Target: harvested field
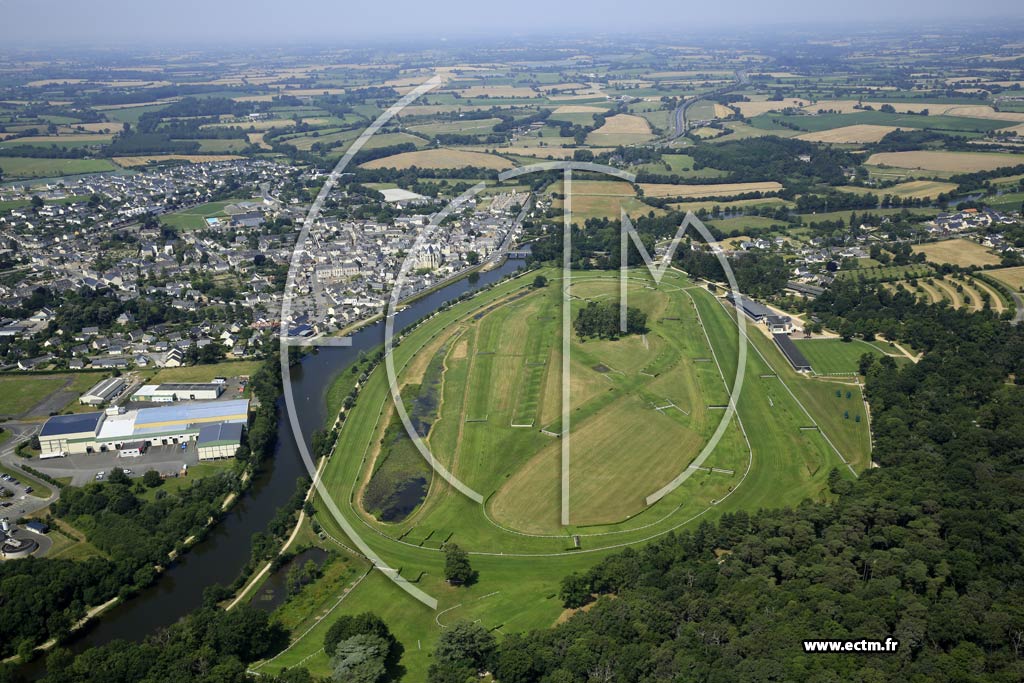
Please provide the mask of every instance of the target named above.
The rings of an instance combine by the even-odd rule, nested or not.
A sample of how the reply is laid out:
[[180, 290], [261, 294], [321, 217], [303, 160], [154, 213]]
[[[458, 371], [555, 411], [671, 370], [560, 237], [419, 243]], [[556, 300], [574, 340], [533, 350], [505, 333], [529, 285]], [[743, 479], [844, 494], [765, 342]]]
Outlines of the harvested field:
[[496, 155], [480, 152], [442, 148], [403, 153], [378, 159], [362, 164], [362, 167], [370, 169], [387, 168], [406, 169], [414, 167], [433, 169], [447, 168], [478, 167], [490, 169], [502, 170], [513, 167], [512, 162]]
[[646, 119], [639, 116], [627, 114], [617, 114], [606, 119], [605, 124], [588, 135], [586, 141], [588, 145], [607, 146], [627, 145], [647, 141], [652, 137], [650, 126]]
[[588, 105], [562, 105], [553, 110], [553, 115], [564, 114], [589, 113], [603, 113], [607, 111], [607, 108]]
[[471, 98], [480, 97], [503, 98], [533, 98], [540, 97], [539, 93], [528, 87], [510, 86], [472, 86], [458, 91], [462, 97], [467, 97]]
[[974, 266], [997, 265], [1002, 260], [985, 247], [975, 242], [964, 239], [954, 239], [944, 241], [913, 246], [914, 253], [924, 253], [928, 261], [939, 264], [948, 263], [962, 267]]
[[769, 112], [776, 111], [780, 111], [787, 108], [800, 108], [809, 104], [808, 100], [788, 98], [781, 101], [764, 101], [736, 102], [732, 105], [739, 109], [742, 115], [747, 118], [751, 118]]
[[1009, 167], [1024, 163], [1024, 154], [989, 153], [979, 152], [914, 151], [874, 153], [865, 163], [869, 165], [882, 165], [899, 168], [919, 169], [944, 172], [963, 173], [992, 170], [1004, 167]]
[[690, 198], [732, 196], [752, 192], [776, 192], [784, 188], [780, 183], [773, 181], [763, 181], [765, 182], [727, 183], [700, 185], [683, 185], [646, 183], [640, 185], [646, 197], [679, 197]]
[[112, 160], [119, 165], [125, 167], [141, 166], [164, 161], [181, 160], [196, 163], [236, 160], [244, 157], [237, 155], [219, 155], [215, 154], [207, 155], [191, 155], [167, 154], [165, 155], [147, 155], [133, 156], [113, 157]]
[[899, 129], [895, 127], [869, 124], [858, 124], [822, 131], [809, 133], [797, 136], [797, 139], [813, 142], [832, 143], [872, 143], [880, 141], [885, 135]]
[[885, 188], [876, 188], [847, 186], [836, 188], [841, 191], [859, 194], [874, 194], [880, 197], [888, 194], [900, 198], [933, 198], [941, 194], [949, 193], [958, 188], [956, 184], [947, 182], [923, 180], [918, 180], [898, 184]]
[[1024, 265], [1015, 267], [1005, 268], [987, 271], [986, 274], [1004, 283], [1015, 291], [1024, 291]]

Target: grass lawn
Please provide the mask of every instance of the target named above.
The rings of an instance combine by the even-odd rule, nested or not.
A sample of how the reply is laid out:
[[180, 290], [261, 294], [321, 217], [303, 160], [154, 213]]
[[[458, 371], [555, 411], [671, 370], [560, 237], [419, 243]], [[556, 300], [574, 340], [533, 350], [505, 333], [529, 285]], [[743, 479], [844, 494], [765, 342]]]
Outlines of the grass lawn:
[[[189, 466], [187, 476], [172, 477], [163, 480], [163, 485], [152, 488], [146, 487], [139, 497], [148, 500], [153, 500], [159, 490], [165, 491], [169, 494], [174, 494], [184, 489], [191, 487], [194, 482], [206, 477], [222, 472], [230, 471], [235, 465], [237, 461], [231, 458], [202, 462]], [[145, 465], [133, 469], [135, 474], [145, 472]]]
[[794, 342], [810, 363], [815, 373], [821, 375], [833, 375], [838, 374], [851, 375], [857, 373], [860, 357], [866, 353], [878, 356], [884, 355], [877, 347], [861, 340], [853, 340], [846, 342], [839, 339], [800, 339], [794, 338]]
[[22, 178], [29, 179], [112, 171], [116, 170], [116, 166], [106, 159], [79, 159], [4, 157], [0, 156], [0, 168], [5, 178], [15, 179]]
[[23, 414], [39, 403], [52, 393], [65, 385], [70, 377], [58, 375], [42, 376], [20, 375], [9, 376], [0, 376], [0, 414], [15, 416]]
[[234, 377], [254, 374], [261, 365], [260, 361], [225, 361], [220, 363], [173, 368], [163, 368], [156, 371], [149, 379], [148, 383], [209, 383], [216, 377]]

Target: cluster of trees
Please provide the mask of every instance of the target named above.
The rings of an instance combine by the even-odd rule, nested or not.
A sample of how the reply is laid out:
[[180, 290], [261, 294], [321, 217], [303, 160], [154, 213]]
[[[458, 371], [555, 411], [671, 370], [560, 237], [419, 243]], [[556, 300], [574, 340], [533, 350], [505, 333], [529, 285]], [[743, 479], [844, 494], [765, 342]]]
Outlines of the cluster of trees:
[[721, 144], [696, 146], [690, 153], [694, 160], [694, 169], [707, 168], [720, 169], [729, 173], [727, 182], [738, 182], [792, 179], [823, 182], [830, 185], [841, 185], [846, 183], [844, 168], [859, 166], [857, 159], [846, 151], [820, 146], [799, 140], [767, 136], [767, 137], [726, 142]]
[[[42, 679], [43, 683], [137, 683], [141, 681], [159, 681], [163, 683], [241, 683], [253, 680], [246, 670], [247, 664], [272, 654], [287, 645], [288, 633], [277, 624], [271, 623], [266, 612], [245, 606], [227, 612], [205, 607], [180, 622], [139, 642], [114, 641], [104, 646], [89, 649], [76, 656], [64, 649], [55, 650], [47, 659], [47, 675]], [[306, 670], [298, 670], [278, 677], [261, 676], [260, 680], [269, 683], [313, 683]], [[13, 673], [0, 671], [0, 681], [16, 681]]]
[[[750, 253], [728, 259], [740, 292], [754, 297], [765, 298], [781, 293], [785, 288], [791, 272], [784, 259], [779, 255]], [[720, 282], [726, 282], [725, 272], [717, 256], [709, 251], [684, 249], [677, 252], [676, 259], [678, 266], [692, 276]]]
[[588, 305], [579, 311], [573, 323], [575, 331], [579, 338], [615, 339], [625, 334], [642, 334], [647, 332], [647, 315], [641, 310], [631, 306], [627, 306], [626, 315], [626, 331], [622, 331], [620, 326], [621, 320], [620, 304], [616, 302], [600, 302], [590, 301]]
[[383, 621], [371, 612], [357, 615], [344, 615], [331, 625], [324, 637], [324, 651], [331, 660], [332, 680], [341, 683], [377, 683], [397, 677], [402, 672], [397, 664], [402, 652], [402, 648]]

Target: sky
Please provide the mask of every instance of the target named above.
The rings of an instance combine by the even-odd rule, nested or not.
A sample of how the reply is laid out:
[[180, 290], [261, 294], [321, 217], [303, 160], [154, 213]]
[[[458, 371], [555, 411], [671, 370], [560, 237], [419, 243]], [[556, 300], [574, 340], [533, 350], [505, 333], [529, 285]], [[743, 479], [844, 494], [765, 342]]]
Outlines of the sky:
[[153, 45], [193, 44], [213, 40], [223, 44], [383, 42], [417, 36], [427, 42], [491, 36], [566, 35], [652, 31], [678, 33], [681, 37], [696, 31], [734, 29], [741, 30], [821, 25], [840, 30], [851, 23], [876, 22], [882, 25], [934, 22], [938, 25], [955, 17], [1005, 22], [1024, 20], [1021, 0], [974, 0], [970, 2], [943, 0], [727, 0], [561, 0], [515, 0], [500, 2], [484, 0], [202, 0], [0, 0], [0, 41], [12, 46], [45, 47], [57, 44], [91, 46], [146, 43]]

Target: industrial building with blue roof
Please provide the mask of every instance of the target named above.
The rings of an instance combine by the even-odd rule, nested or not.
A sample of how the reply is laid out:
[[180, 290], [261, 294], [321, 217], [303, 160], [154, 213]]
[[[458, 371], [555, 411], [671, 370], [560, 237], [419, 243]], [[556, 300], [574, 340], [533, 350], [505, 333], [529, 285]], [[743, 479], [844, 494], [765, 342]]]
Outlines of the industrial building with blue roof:
[[[209, 439], [197, 444], [200, 459], [233, 456], [241, 442], [242, 430], [248, 419], [249, 401], [245, 399], [196, 403], [187, 403], [121, 412], [102, 412], [55, 416], [45, 423], [40, 433], [41, 457], [48, 457], [118, 450], [125, 454], [134, 454], [148, 446], [184, 443], [198, 441], [203, 429], [231, 425], [232, 429], [218, 430], [216, 439]], [[230, 448], [229, 440], [234, 444], [234, 449]], [[231, 455], [220, 455], [229, 451]]]

